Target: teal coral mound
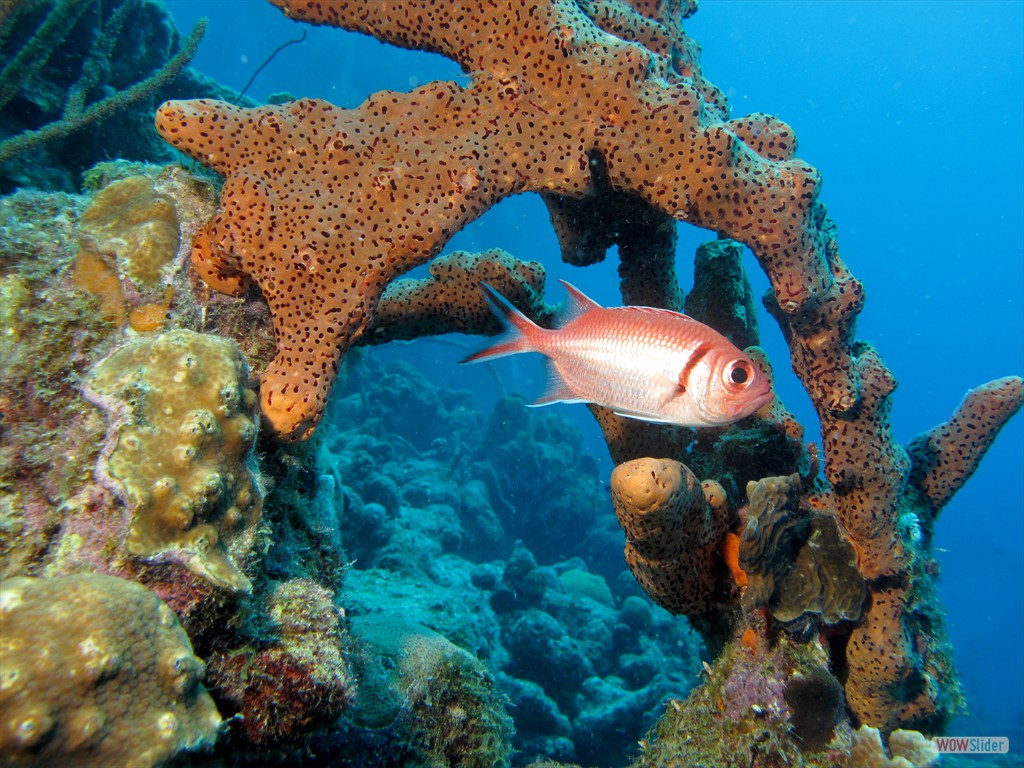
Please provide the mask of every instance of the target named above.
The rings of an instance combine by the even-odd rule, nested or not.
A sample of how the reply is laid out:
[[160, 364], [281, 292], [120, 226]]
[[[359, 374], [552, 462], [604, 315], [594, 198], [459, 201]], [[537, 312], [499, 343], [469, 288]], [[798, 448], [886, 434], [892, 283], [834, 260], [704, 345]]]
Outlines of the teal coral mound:
[[99, 472], [127, 502], [133, 515], [126, 543], [127, 550], [138, 557], [178, 560], [216, 586], [247, 591], [251, 585], [239, 566], [250, 548], [263, 505], [251, 454], [257, 432], [256, 395], [247, 387], [248, 369], [238, 346], [225, 339], [186, 331], [173, 331], [153, 337], [143, 337], [116, 350], [93, 370], [86, 395], [111, 415], [109, 442], [100, 460]]
[[435, 768], [502, 768], [511, 764], [511, 723], [489, 672], [475, 657], [432, 630], [415, 622], [387, 616], [365, 616], [352, 619], [352, 631], [361, 645], [360, 682], [353, 719], [358, 726], [401, 733], [400, 739], [388, 739], [388, 750], [402, 752], [403, 764]]
[[209, 745], [216, 739], [221, 719], [201, 682], [206, 666], [194, 656], [188, 639], [171, 610], [143, 586], [113, 577], [93, 574], [46, 579], [10, 578], [0, 587], [0, 616], [3, 620], [2, 671], [0, 678], [0, 763], [19, 766], [73, 765], [82, 768], [114, 766], [145, 768], [163, 764], [180, 752]]

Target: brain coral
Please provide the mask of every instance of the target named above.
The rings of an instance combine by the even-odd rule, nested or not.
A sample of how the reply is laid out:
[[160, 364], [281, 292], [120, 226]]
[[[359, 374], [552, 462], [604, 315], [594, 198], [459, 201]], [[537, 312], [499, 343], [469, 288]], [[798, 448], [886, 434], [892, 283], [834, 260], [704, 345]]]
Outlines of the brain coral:
[[247, 386], [247, 367], [238, 347], [228, 340], [187, 331], [176, 331], [139, 338], [115, 351], [95, 368], [87, 384], [86, 396], [109, 411], [112, 423], [98, 470], [127, 501], [133, 515], [125, 547], [132, 554], [148, 558], [179, 559], [217, 586], [243, 590], [250, 588], [236, 561], [247, 552], [261, 512], [262, 498], [254, 473], [252, 451], [257, 432], [255, 395]]
[[18, 577], [5, 580], [0, 590], [2, 673], [0, 677], [0, 759], [5, 765], [94, 767], [127, 766], [143, 768], [164, 763], [178, 752], [213, 743], [222, 721], [201, 682], [205, 671], [172, 611], [142, 585], [108, 576], [86, 574], [48, 579]]

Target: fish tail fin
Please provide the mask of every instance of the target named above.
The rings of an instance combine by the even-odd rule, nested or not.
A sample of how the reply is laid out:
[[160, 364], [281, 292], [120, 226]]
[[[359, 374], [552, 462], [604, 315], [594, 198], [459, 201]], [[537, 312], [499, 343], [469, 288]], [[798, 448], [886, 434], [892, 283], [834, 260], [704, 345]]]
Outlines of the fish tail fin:
[[470, 363], [493, 359], [504, 356], [535, 350], [532, 339], [540, 328], [489, 284], [482, 282], [480, 284], [489, 307], [505, 328], [505, 333], [493, 344], [463, 359], [460, 363]]

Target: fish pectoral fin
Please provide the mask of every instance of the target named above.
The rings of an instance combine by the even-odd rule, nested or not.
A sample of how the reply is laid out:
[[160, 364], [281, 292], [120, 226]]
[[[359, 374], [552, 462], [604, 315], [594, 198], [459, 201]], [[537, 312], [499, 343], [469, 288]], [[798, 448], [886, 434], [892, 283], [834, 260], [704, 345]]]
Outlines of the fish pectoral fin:
[[657, 381], [662, 389], [663, 394], [660, 405], [664, 408], [675, 399], [686, 392], [685, 387], [681, 386], [677, 376], [662, 372], [663, 373], [651, 374], [651, 377]]
[[658, 424], [670, 424], [674, 423], [669, 420], [646, 414], [644, 414], [622, 410], [615, 410], [612, 412], [616, 415], [626, 418]]

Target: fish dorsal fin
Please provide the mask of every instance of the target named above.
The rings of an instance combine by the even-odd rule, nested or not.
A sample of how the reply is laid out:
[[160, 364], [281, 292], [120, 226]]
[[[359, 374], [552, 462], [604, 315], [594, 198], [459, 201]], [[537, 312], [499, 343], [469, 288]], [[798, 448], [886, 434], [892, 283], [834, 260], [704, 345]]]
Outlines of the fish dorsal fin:
[[675, 318], [684, 318], [696, 322], [692, 317], [683, 313], [668, 309], [655, 307], [639, 306], [628, 306], [629, 310], [643, 314]]
[[601, 309], [601, 305], [591, 299], [573, 285], [563, 280], [558, 281], [566, 288], [568, 295], [566, 303], [560, 309], [555, 320], [555, 326], [561, 327], [578, 318], [587, 312], [594, 309]]

